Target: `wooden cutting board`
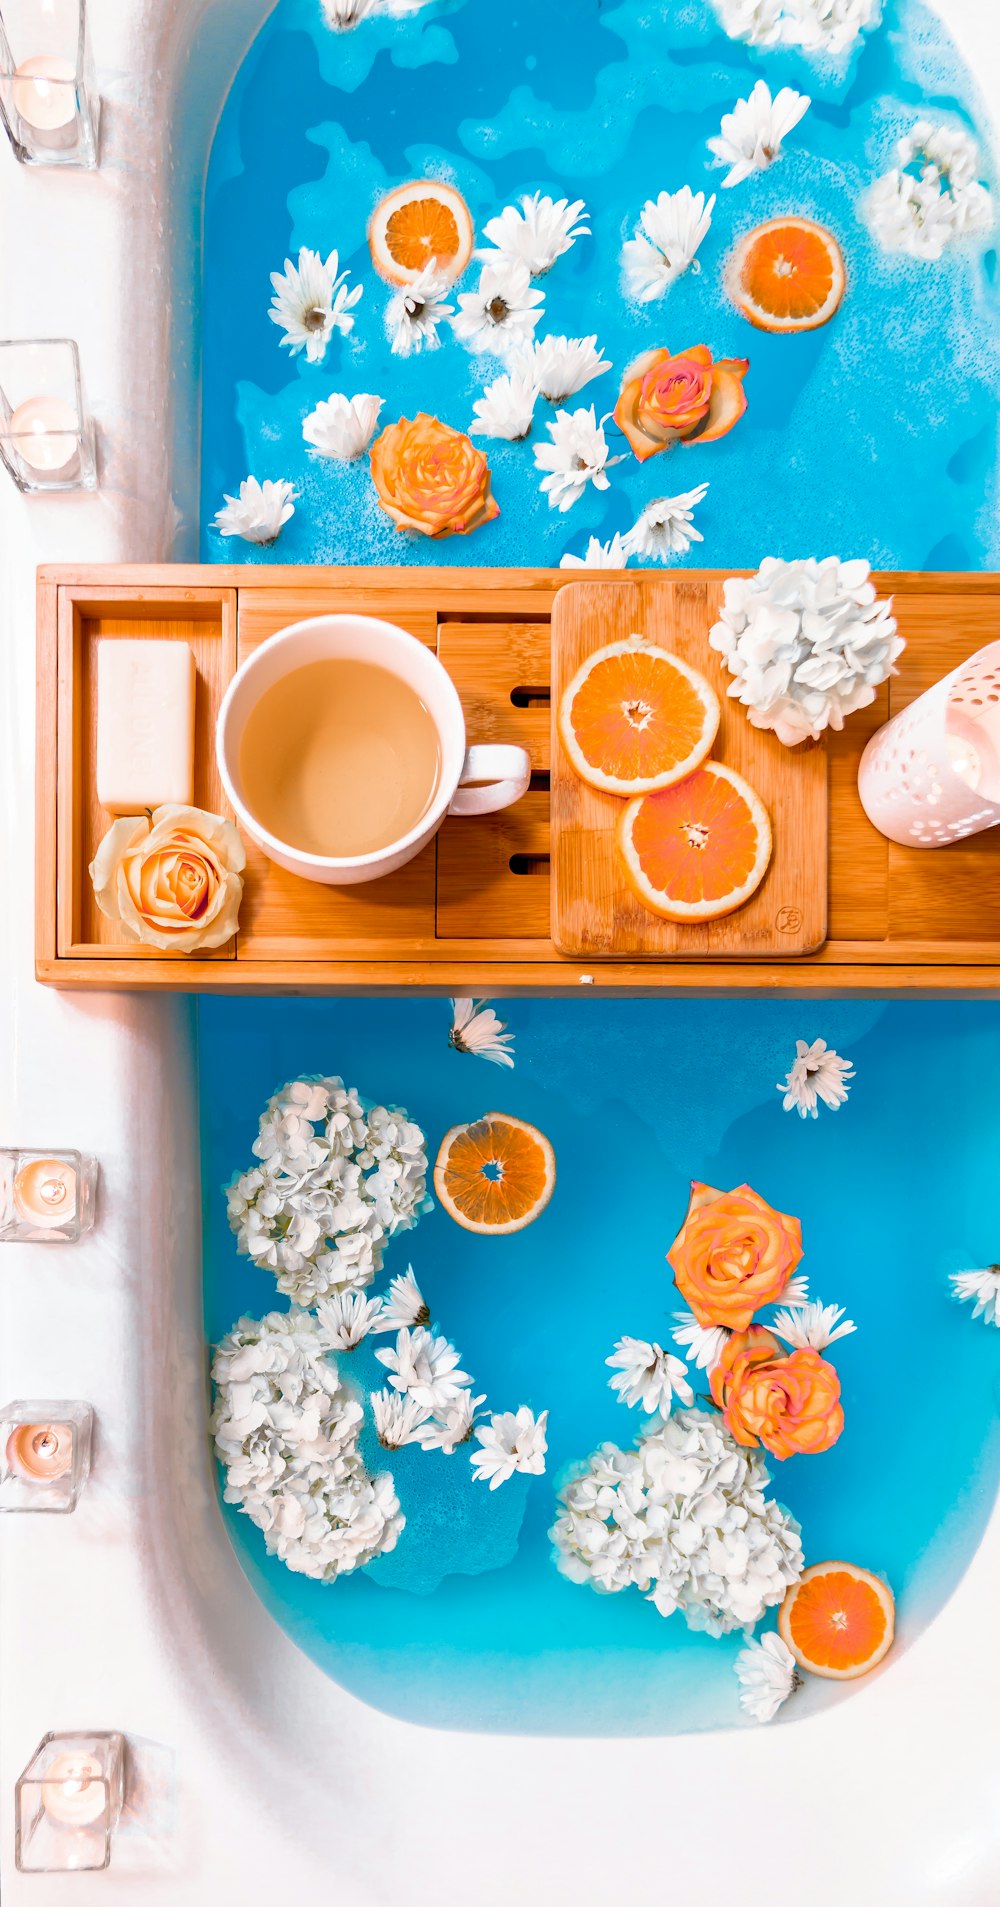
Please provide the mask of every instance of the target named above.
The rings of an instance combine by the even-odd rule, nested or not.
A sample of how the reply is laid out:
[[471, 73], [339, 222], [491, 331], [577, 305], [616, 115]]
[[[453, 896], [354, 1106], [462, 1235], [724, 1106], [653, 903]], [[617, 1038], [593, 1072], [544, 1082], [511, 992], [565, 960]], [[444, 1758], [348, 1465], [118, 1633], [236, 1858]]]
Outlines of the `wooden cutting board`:
[[[707, 640], [722, 603], [722, 581], [636, 574], [614, 582], [573, 582], [558, 590], [552, 615], [551, 936], [566, 955], [593, 957], [630, 956], [731, 959], [812, 953], [823, 944], [827, 928], [827, 758], [823, 743], [787, 749], [771, 733], [752, 728], [743, 707], [725, 695], [730, 678]], [[675, 653], [702, 672], [718, 691], [724, 712], [712, 754], [743, 775], [758, 792], [771, 817], [774, 841], [771, 864], [756, 894], [739, 911], [709, 923], [673, 924], [650, 912], [631, 894], [619, 865], [614, 835], [623, 802], [590, 788], [575, 775], [559, 739], [557, 717], [561, 694], [584, 659], [599, 648], [636, 633]]]

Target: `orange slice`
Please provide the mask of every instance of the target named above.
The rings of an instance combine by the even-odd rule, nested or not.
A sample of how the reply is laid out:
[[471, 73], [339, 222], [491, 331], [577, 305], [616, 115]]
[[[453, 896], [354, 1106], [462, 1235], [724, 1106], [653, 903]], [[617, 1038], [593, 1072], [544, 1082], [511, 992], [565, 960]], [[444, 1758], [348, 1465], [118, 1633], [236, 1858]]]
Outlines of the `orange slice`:
[[493, 1112], [470, 1124], [452, 1127], [443, 1138], [434, 1170], [434, 1187], [443, 1206], [458, 1224], [475, 1233], [501, 1235], [516, 1232], [530, 1224], [547, 1205], [556, 1181], [555, 1153], [549, 1141], [536, 1127], [511, 1115]]
[[733, 912], [750, 898], [762, 881], [771, 856], [772, 836], [768, 814], [754, 789], [730, 768], [716, 761], [706, 761], [683, 781], [660, 792], [630, 801], [618, 825], [618, 846], [628, 884], [648, 909], [678, 923], [705, 921]]
[[772, 220], [752, 230], [735, 248], [726, 267], [726, 290], [744, 316], [758, 328], [773, 332], [793, 332], [813, 329], [827, 322], [839, 307], [847, 284], [843, 256], [837, 240], [826, 228], [810, 219], [790, 216]]
[[575, 772], [587, 783], [607, 793], [630, 796], [665, 788], [689, 774], [708, 755], [720, 722], [720, 705], [714, 690], [700, 674], [672, 653], [649, 643], [641, 636], [633, 635], [602, 648], [587, 658], [565, 689], [558, 710], [558, 731]]
[[800, 1665], [816, 1675], [832, 1679], [853, 1679], [866, 1673], [884, 1658], [894, 1638], [895, 1607], [892, 1592], [879, 1577], [850, 1563], [831, 1561], [810, 1566], [787, 1592], [778, 1615], [779, 1632]]
[[427, 179], [407, 182], [383, 198], [372, 213], [368, 228], [368, 240], [374, 265], [381, 276], [396, 286], [413, 282], [433, 262], [440, 277], [449, 283], [459, 276], [470, 260], [474, 241], [473, 223], [467, 206], [459, 191], [439, 181]]

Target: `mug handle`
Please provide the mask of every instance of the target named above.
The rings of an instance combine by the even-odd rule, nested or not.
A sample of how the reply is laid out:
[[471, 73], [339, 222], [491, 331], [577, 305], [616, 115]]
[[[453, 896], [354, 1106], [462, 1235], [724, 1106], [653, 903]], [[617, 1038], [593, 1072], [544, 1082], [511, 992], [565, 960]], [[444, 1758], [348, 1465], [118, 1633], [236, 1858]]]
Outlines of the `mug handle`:
[[468, 749], [457, 789], [448, 810], [448, 814], [459, 816], [482, 815], [500, 810], [519, 800], [528, 789], [531, 771], [530, 759], [526, 750], [519, 746], [507, 744], [479, 744]]

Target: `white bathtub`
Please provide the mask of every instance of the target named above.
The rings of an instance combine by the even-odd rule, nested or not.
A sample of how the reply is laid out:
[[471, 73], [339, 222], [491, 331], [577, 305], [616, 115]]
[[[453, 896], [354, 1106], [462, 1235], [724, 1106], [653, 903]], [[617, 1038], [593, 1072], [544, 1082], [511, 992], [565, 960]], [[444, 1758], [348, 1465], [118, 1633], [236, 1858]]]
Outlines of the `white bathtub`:
[[[77, 1145], [100, 1154], [104, 1175], [100, 1229], [77, 1250], [6, 1247], [0, 1266], [0, 1393], [89, 1398], [99, 1415], [94, 1476], [73, 1518], [3, 1518], [0, 1578], [0, 1813], [5, 1907], [91, 1907], [107, 1901], [250, 1907], [301, 1898], [346, 1907], [467, 1901], [471, 1907], [604, 1907], [627, 1896], [665, 1904], [708, 1895], [754, 1907], [801, 1899], [816, 1907], [995, 1907], [1000, 1898], [999, 1657], [993, 1642], [1000, 1563], [1000, 1511], [952, 1599], [906, 1654], [847, 1702], [780, 1728], [648, 1741], [543, 1740], [427, 1733], [369, 1710], [321, 1674], [267, 1617], [237, 1566], [217, 1512], [206, 1437], [192, 1014], [188, 1002], [45, 992], [31, 978], [33, 577], [36, 561], [158, 560], [194, 552], [197, 450], [196, 299], [201, 188], [211, 131], [232, 72], [269, 7], [268, 0], [90, 0], [105, 108], [102, 170], [91, 176], [26, 172], [0, 152], [0, 335], [75, 335], [101, 433], [105, 482], [98, 495], [25, 503], [0, 483], [0, 773], [3, 904], [0, 908], [0, 1130], [7, 1141]], [[13, 1780], [46, 1729], [116, 1727], [129, 1735], [131, 1796], [108, 1873], [42, 1880], [13, 1873]], [[1000, 22], [991, 0], [943, 0], [942, 9], [988, 97], [1000, 98]], [[181, 152], [170, 147], [175, 122], [190, 134]]]

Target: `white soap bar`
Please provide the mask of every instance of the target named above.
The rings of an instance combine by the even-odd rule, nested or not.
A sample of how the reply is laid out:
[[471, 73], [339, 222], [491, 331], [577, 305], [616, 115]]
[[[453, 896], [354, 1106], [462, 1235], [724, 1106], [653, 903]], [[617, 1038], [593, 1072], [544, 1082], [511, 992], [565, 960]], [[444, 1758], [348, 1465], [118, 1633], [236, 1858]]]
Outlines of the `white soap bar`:
[[165, 803], [190, 804], [193, 800], [195, 685], [195, 657], [188, 643], [177, 640], [105, 639], [99, 641], [97, 661], [97, 793], [101, 805], [115, 815], [132, 815]]

